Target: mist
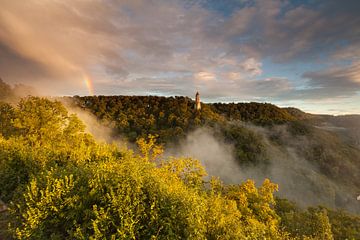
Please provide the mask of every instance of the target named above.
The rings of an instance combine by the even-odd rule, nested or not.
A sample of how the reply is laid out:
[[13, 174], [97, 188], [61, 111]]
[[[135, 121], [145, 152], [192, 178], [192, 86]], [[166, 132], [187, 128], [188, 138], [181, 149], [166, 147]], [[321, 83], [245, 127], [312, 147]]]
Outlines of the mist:
[[111, 144], [115, 144], [120, 147], [125, 147], [129, 145], [119, 133], [118, 133], [111, 127], [99, 121], [99, 119], [92, 113], [88, 110], [82, 108], [74, 104], [73, 99], [63, 98], [55, 98], [61, 101], [66, 108], [70, 114], [74, 114], [82, 121], [86, 128], [85, 131], [93, 136], [97, 141], [104, 142]]
[[[238, 163], [234, 153], [235, 147], [231, 144], [227, 143], [223, 137], [219, 136], [214, 129], [204, 128], [200, 128], [188, 134], [184, 140], [178, 146], [167, 150], [167, 155], [190, 157], [200, 160], [210, 176], [217, 176], [223, 181], [228, 184], [239, 184], [248, 179], [253, 179], [259, 187], [265, 178], [269, 178], [273, 182], [279, 184], [279, 191], [276, 195], [296, 202], [299, 206], [304, 207], [321, 205], [333, 208], [343, 208], [352, 212], [359, 212], [360, 208], [356, 198], [358, 194], [351, 189], [337, 183], [322, 173], [318, 167], [313, 163], [306, 160], [305, 156], [299, 153], [304, 152], [314, 144], [311, 140], [304, 136], [294, 138], [289, 132], [286, 125], [278, 126], [269, 129], [242, 123], [236, 123], [260, 135], [266, 147], [266, 153], [268, 161], [261, 164], [243, 166]], [[274, 134], [281, 139], [284, 144], [279, 145], [270, 140]]]
[[242, 171], [240, 167], [237, 163], [233, 155], [234, 150], [234, 146], [226, 143], [215, 137], [214, 132], [208, 128], [200, 128], [187, 135], [185, 140], [182, 141], [178, 147], [171, 148], [166, 150], [166, 155], [169, 155], [179, 157], [181, 156], [194, 158], [200, 160], [203, 165], [210, 176], [218, 176], [224, 181], [230, 183], [237, 183], [242, 180]]
[[30, 96], [40, 96], [39, 91], [32, 87], [27, 85], [21, 84], [10, 85], [5, 82], [0, 78], [0, 101], [3, 101], [15, 104], [16, 103], [22, 98]]

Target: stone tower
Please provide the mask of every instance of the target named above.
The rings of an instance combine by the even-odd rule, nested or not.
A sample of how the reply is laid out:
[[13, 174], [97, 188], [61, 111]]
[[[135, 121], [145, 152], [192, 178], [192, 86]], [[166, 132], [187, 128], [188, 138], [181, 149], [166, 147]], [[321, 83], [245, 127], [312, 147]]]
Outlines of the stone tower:
[[197, 92], [195, 96], [195, 109], [199, 111], [201, 109], [200, 96], [199, 92]]

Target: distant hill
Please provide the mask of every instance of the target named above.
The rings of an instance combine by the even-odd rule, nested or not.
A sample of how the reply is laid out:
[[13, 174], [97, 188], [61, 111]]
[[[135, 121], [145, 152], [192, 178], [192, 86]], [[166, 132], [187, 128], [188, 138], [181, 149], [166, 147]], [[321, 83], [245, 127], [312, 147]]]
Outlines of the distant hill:
[[304, 112], [299, 109], [291, 107], [287, 107], [285, 108], [281, 108], [286, 111], [291, 115], [298, 120], [303, 120], [316, 118], [316, 115]]

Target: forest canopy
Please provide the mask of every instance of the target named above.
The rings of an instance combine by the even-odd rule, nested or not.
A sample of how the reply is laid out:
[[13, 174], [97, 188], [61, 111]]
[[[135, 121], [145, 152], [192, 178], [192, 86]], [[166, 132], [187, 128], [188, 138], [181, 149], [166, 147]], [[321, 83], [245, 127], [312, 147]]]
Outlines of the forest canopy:
[[[198, 160], [187, 158], [169, 158], [162, 155], [162, 147], [156, 143], [156, 138], [152, 135], [137, 139], [138, 150], [121, 149], [115, 145], [96, 142], [90, 134], [86, 133], [84, 124], [73, 114], [69, 114], [66, 108], [59, 102], [43, 98], [30, 97], [21, 100], [16, 106], [5, 103], [0, 104], [1, 117], [0, 144], [0, 197], [8, 206], [9, 210], [5, 215], [1, 213], [1, 218], [10, 223], [8, 230], [0, 232], [5, 237], [20, 239], [299, 239], [341, 239], [345, 236], [350, 239], [358, 238], [360, 226], [358, 217], [322, 208], [314, 208], [307, 210], [302, 210], [286, 200], [277, 199], [273, 196], [279, 187], [267, 178], [258, 188], [251, 179], [233, 186], [225, 184], [215, 177], [203, 178], [208, 174]], [[222, 118], [215, 114], [214, 118]]]

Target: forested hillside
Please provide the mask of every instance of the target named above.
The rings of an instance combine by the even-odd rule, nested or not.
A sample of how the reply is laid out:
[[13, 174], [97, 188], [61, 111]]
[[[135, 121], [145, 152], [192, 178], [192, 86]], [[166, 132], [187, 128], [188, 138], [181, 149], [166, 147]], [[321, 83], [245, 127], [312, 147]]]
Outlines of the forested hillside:
[[[234, 179], [234, 175], [243, 175], [242, 180], [246, 177], [255, 178], [259, 180], [269, 177], [280, 183], [280, 196], [289, 198], [305, 206], [321, 204], [334, 208], [342, 208], [359, 213], [360, 208], [356, 198], [360, 190], [357, 184], [360, 180], [360, 176], [355, 169], [360, 169], [360, 148], [345, 139], [344, 134], [340, 134], [332, 129], [323, 128], [323, 124], [330, 124], [329, 116], [307, 114], [294, 108], [280, 108], [271, 104], [261, 103], [202, 104], [202, 111], [194, 111], [194, 101], [186, 97], [126, 96], [98, 96], [96, 97], [76, 97], [67, 101], [73, 107], [80, 107], [94, 114], [102, 123], [115, 129], [114, 135], [125, 137], [128, 141], [133, 142], [138, 138], [153, 134], [158, 136], [159, 143], [173, 147], [181, 144], [187, 138], [188, 134], [199, 128], [211, 129], [211, 135], [232, 146], [232, 156], [244, 172], [240, 173], [233, 172], [224, 174], [223, 180]], [[333, 116], [332, 121], [339, 118]], [[218, 175], [217, 171], [210, 173]]]
[[291, 113], [274, 105], [265, 103], [253, 103], [223, 104], [219, 103], [215, 104], [202, 104], [201, 112], [194, 109], [194, 101], [187, 97], [173, 97], [143, 96], [98, 96], [96, 97], [75, 97], [74, 100], [76, 105], [90, 110], [100, 119], [116, 128], [118, 132], [124, 134], [132, 141], [138, 137], [151, 133], [155, 133], [159, 135], [161, 140], [165, 142], [181, 136], [188, 131], [204, 125], [212, 126], [235, 120], [255, 123], [262, 125], [270, 125], [284, 123], [297, 120]]
[[[8, 231], [2, 223], [1, 237], [24, 239], [103, 239], [123, 238], [150, 239], [265, 239], [290, 239], [296, 237], [307, 237], [313, 239], [329, 239], [347, 236], [357, 238], [359, 225], [356, 221], [347, 223], [339, 222], [339, 214], [329, 218], [331, 212], [323, 208], [318, 208], [303, 212], [284, 200], [275, 200], [273, 194], [277, 189], [277, 185], [266, 179], [258, 189], [252, 180], [234, 185], [226, 185], [216, 178], [204, 180], [206, 172], [198, 161], [188, 158], [176, 158], [164, 159], [161, 155], [163, 151], [156, 143], [154, 137], [137, 139], [139, 150], [137, 154], [130, 150], [120, 150], [115, 145], [99, 144], [88, 134], [84, 132], [85, 127], [77, 117], [68, 113], [61, 103], [39, 98], [22, 99], [16, 107], [1, 102], [2, 124], [0, 142], [0, 197], [8, 204], [9, 212], [1, 215], [2, 219], [11, 223]], [[353, 221], [355, 218], [345, 214], [343, 218]], [[300, 228], [292, 226], [300, 221], [304, 222]]]
[[[158, 97], [101, 96], [89, 97], [60, 98], [64, 105], [59, 101], [33, 97], [25, 98], [14, 104], [1, 102], [0, 107], [0, 222], [0, 239], [100, 239], [124, 238], [147, 239], [352, 239], [360, 239], [360, 216], [339, 210], [344, 208], [358, 214], [356, 198], [359, 166], [359, 149], [347, 142], [334, 131], [324, 129], [322, 125], [327, 119], [305, 114], [293, 109], [282, 109], [270, 104], [251, 103], [245, 104], [203, 104], [201, 112], [193, 109], [194, 101], [185, 97]], [[219, 146], [226, 145], [232, 147], [222, 149], [233, 158], [235, 166], [230, 164], [225, 156], [215, 155], [221, 167], [229, 166], [233, 172], [207, 172], [203, 165], [209, 166], [205, 159], [196, 160], [188, 156], [168, 155], [166, 149], [179, 150], [191, 135], [206, 128], [205, 138], [213, 138]], [[114, 129], [113, 136], [118, 136], [136, 144], [137, 148], [129, 149], [103, 142], [98, 143], [77, 116], [68, 112], [67, 108], [72, 110], [80, 108], [94, 116], [103, 124]], [[205, 145], [204, 149], [212, 148], [211, 142], [199, 144]]]
[[[194, 111], [194, 103], [191, 99], [182, 97], [169, 98], [159, 97], [100, 96], [94, 97], [76, 98], [76, 104], [91, 111], [106, 123], [111, 123], [117, 130], [117, 134], [128, 137], [130, 141], [135, 138], [131, 136], [144, 136], [149, 133], [158, 134], [161, 142], [170, 145], [186, 137], [187, 133], [198, 127], [210, 127], [216, 136], [233, 145], [235, 160], [241, 165], [245, 172], [253, 172], [256, 168], [256, 174], [244, 174], [250, 177], [260, 180], [266, 177], [270, 177], [280, 183], [280, 196], [287, 197], [305, 206], [322, 204], [335, 208], [344, 208], [351, 211], [359, 212], [359, 205], [355, 198], [360, 190], [357, 183], [360, 179], [356, 170], [360, 167], [360, 149], [344, 140], [342, 135], [332, 129], [323, 129], [318, 126], [325, 124], [331, 124], [330, 117], [332, 121], [349, 117], [334, 117], [308, 114], [294, 108], [282, 109], [270, 104], [255, 103], [223, 104], [202, 104], [202, 111]], [[132, 127], [143, 123], [136, 123], [136, 119], [155, 119], [146, 128]], [[349, 132], [353, 133], [360, 128], [353, 123], [360, 117], [352, 115], [353, 124], [344, 126], [353, 127]], [[264, 127], [259, 131], [250, 126], [244, 125], [244, 122]], [[121, 117], [123, 126], [128, 128], [118, 127], [118, 112]], [[136, 129], [143, 129], [140, 131], [133, 131]], [[101, 109], [106, 109], [103, 113]], [[225, 180], [229, 177], [225, 176]]]

